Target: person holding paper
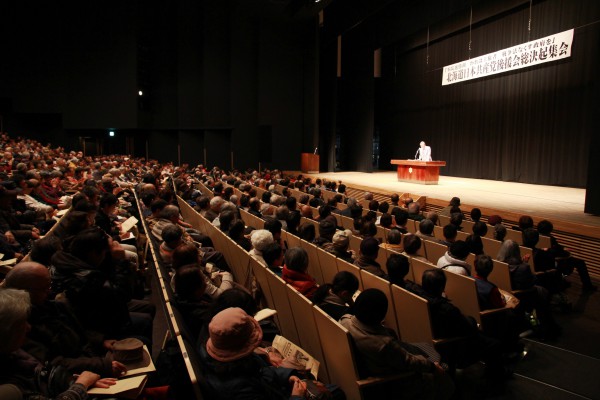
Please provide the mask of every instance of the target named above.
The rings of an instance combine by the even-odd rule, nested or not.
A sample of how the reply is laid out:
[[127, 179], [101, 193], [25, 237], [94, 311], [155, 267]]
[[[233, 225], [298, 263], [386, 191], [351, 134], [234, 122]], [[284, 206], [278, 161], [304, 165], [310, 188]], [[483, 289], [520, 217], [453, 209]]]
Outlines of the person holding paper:
[[54, 371], [52, 384], [42, 385], [44, 389], [40, 388], [37, 382], [40, 374], [35, 372], [46, 368], [35, 358], [21, 349], [30, 328], [27, 319], [31, 305], [29, 294], [21, 290], [0, 288], [0, 385], [12, 384], [21, 393], [20, 398], [28, 398], [34, 396], [38, 399], [53, 398], [59, 398], [63, 400], [79, 400], [88, 399], [87, 390], [92, 387], [107, 388], [117, 383], [115, 378], [102, 378], [97, 374], [89, 371], [85, 371], [75, 377], [69, 373], [58, 374], [58, 371]]

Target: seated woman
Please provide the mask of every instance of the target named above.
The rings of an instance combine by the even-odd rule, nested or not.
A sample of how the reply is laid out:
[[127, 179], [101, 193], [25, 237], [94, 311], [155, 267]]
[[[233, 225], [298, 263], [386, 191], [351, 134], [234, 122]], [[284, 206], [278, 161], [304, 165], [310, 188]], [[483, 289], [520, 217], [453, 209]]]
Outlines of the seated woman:
[[285, 264], [283, 268], [282, 276], [283, 280], [309, 299], [311, 299], [318, 287], [318, 286], [314, 278], [307, 273], [309, 259], [306, 251], [299, 247], [294, 247], [287, 250], [285, 254]]
[[209, 337], [205, 344], [198, 348], [205, 379], [204, 392], [212, 399], [240, 399], [252, 398], [301, 400], [304, 396], [307, 387], [295, 374], [293, 369], [269, 366], [265, 359], [253, 352], [260, 345], [263, 335], [259, 323], [240, 308], [227, 308], [214, 316], [208, 326]]
[[56, 373], [56, 393], [42, 392], [37, 380], [36, 370], [40, 370], [45, 367], [36, 359], [24, 351], [20, 349], [26, 339], [26, 335], [29, 330], [27, 319], [31, 305], [28, 293], [21, 290], [0, 288], [0, 385], [4, 388], [11, 388], [10, 394], [11, 398], [34, 399], [43, 400], [51, 397], [63, 400], [80, 400], [87, 399], [87, 390], [92, 387], [106, 388], [116, 383], [116, 379], [110, 378], [101, 379], [99, 375], [85, 370], [77, 378], [70, 374], [65, 374], [63, 379], [59, 379]]
[[206, 294], [206, 281], [203, 273], [197, 264], [188, 264], [177, 269], [177, 271], [174, 277], [174, 281], [176, 300], [174, 304], [181, 313], [186, 324], [194, 338], [199, 337], [205, 316], [212, 304], [212, 298]]

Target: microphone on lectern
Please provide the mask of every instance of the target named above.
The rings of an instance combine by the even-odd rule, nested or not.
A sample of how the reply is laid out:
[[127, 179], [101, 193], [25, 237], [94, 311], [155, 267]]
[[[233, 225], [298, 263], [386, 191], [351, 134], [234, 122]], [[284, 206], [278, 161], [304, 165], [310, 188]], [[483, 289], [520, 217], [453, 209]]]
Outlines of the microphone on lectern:
[[420, 148], [418, 148], [415, 154], [414, 158], [416, 161], [417, 158], [418, 153], [419, 155], [420, 149]]

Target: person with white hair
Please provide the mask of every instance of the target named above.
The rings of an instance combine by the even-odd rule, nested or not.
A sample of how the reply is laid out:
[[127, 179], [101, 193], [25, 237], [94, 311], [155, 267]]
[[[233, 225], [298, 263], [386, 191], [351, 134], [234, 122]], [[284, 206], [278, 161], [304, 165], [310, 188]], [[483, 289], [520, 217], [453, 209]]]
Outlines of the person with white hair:
[[[29, 294], [23, 290], [0, 288], [0, 391], [3, 400], [24, 398], [25, 396], [40, 398], [47, 398], [51, 394], [42, 392], [42, 390], [48, 390], [48, 384], [45, 389], [40, 389], [35, 372], [45, 368], [38, 360], [21, 349], [30, 327], [27, 321], [31, 306]], [[66, 374], [61, 386], [62, 393], [54, 394], [56, 398], [63, 400], [80, 400], [87, 399], [87, 390], [92, 387], [107, 388], [115, 384], [117, 379], [109, 378], [101, 379], [99, 375], [88, 371], [83, 371], [71, 384], [72, 374]]]
[[272, 233], [265, 229], [259, 229], [252, 232], [250, 239], [253, 247], [251, 251], [249, 252], [251, 256], [267, 268], [268, 266], [262, 255], [262, 252], [269, 244], [274, 243], [274, 239]]

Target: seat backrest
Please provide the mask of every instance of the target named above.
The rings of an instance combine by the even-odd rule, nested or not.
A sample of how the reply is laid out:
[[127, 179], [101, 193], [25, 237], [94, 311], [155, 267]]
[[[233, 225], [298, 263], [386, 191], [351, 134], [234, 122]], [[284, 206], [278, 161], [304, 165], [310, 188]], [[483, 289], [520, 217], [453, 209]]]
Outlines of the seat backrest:
[[502, 243], [500, 241], [486, 237], [481, 237], [481, 238], [483, 245], [483, 249], [485, 254], [488, 255], [494, 259], [496, 258], [501, 247]]
[[289, 285], [286, 286], [289, 301], [294, 313], [293, 314], [299, 339], [298, 345], [320, 362], [319, 375], [319, 380], [329, 383], [329, 375], [323, 353], [322, 347], [319, 339], [317, 326], [314, 318], [313, 305], [308, 299]]
[[344, 216], [340, 216], [341, 220], [341, 226], [345, 229], [354, 230], [354, 220], [351, 218]]
[[439, 218], [440, 226], [443, 227], [446, 225], [450, 224], [450, 217], [441, 215], [439, 215]]
[[303, 240], [301, 240], [300, 246], [307, 252], [309, 259], [308, 269], [307, 273], [316, 280], [319, 285], [321, 285], [325, 282], [321, 270], [320, 262], [317, 253], [318, 248], [313, 244]]
[[420, 286], [422, 282], [422, 276], [425, 271], [437, 267], [432, 264], [416, 258], [410, 257], [411, 268], [413, 273], [414, 280], [412, 280]]
[[391, 285], [391, 291], [393, 299], [395, 311], [399, 329], [399, 335], [402, 341], [407, 342], [422, 342], [431, 343], [433, 339], [430, 316], [429, 312], [428, 301], [396, 285]]
[[352, 235], [351, 235], [349, 239], [349, 249], [354, 251], [356, 253], [357, 257], [360, 251], [360, 245], [362, 241], [362, 238], [358, 236]]
[[350, 272], [356, 276], [358, 278], [359, 282], [359, 290], [363, 291], [363, 285], [359, 267], [353, 264], [351, 264], [344, 260], [340, 258], [336, 258], [336, 262], [338, 269], [338, 271], [346, 271]]
[[336, 257], [332, 254], [322, 249], [318, 248], [317, 251], [317, 255], [319, 260], [324, 283], [331, 283], [338, 271], [338, 269], [336, 261]]
[[507, 228], [507, 233], [505, 239], [508, 240], [512, 240], [521, 245], [523, 244], [522, 237], [522, 232], [514, 229]]
[[450, 272], [444, 270], [447, 280], [445, 291], [448, 299], [461, 310], [461, 312], [465, 315], [473, 317], [479, 324], [481, 321], [476, 284], [473, 278], [468, 277]]
[[551, 246], [551, 238], [548, 236], [539, 235], [539, 241], [537, 245], [537, 247], [542, 248], [550, 248]]
[[508, 264], [494, 259], [493, 262], [494, 267], [492, 271], [488, 277], [488, 280], [493, 283], [501, 289], [508, 291], [512, 291], [512, 287], [510, 277], [509, 266]]
[[288, 299], [286, 284], [281, 278], [271, 271], [265, 268], [267, 281], [269, 285], [273, 299], [274, 305], [274, 309], [277, 310], [277, 315], [279, 319], [281, 334], [289, 340], [295, 343], [299, 343], [299, 339], [294, 318], [294, 314]]
[[448, 250], [447, 246], [439, 243], [427, 240], [423, 240], [423, 243], [425, 246], [427, 258], [432, 264], [437, 264], [439, 258], [443, 257]]
[[468, 234], [472, 234], [473, 230], [474, 222], [472, 221], [462, 221], [461, 225], [463, 228], [463, 232], [467, 233]]
[[313, 311], [326, 365], [332, 382], [338, 384], [345, 394], [347, 399], [352, 400], [357, 400], [361, 398], [360, 391], [357, 382], [359, 377], [354, 358], [354, 351], [352, 347], [351, 337], [347, 329], [346, 329], [318, 307], [313, 307]]
[[388, 309], [386, 315], [384, 319], [384, 325], [389, 328], [393, 329], [398, 334], [398, 324], [396, 319], [396, 315], [392, 296], [391, 291], [390, 283], [387, 281], [365, 270], [361, 270], [360, 273], [364, 288], [365, 289], [373, 288], [381, 290], [386, 296], [388, 300]]

